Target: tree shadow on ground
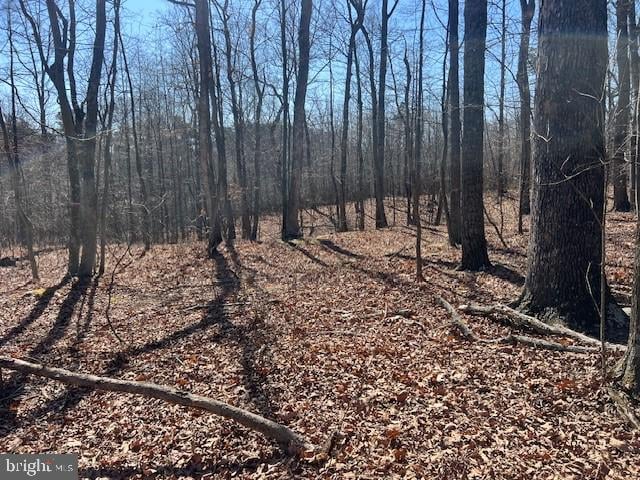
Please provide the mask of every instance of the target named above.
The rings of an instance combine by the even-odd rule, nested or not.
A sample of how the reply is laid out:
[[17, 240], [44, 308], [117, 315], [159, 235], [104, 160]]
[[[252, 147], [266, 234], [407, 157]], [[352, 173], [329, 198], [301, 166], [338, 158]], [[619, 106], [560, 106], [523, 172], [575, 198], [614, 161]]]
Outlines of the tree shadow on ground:
[[508, 266], [498, 263], [494, 263], [492, 268], [487, 273], [506, 281], [514, 285], [522, 287], [525, 282], [525, 277], [520, 273], [513, 269]]
[[325, 239], [318, 241], [325, 249], [341, 255], [343, 255], [352, 258], [359, 259], [364, 258], [362, 255], [354, 253], [334, 243], [333, 241]]
[[0, 339], [0, 347], [12, 339], [22, 333], [43, 314], [49, 305], [56, 292], [70, 281], [68, 277], [64, 277], [59, 283], [46, 289], [43, 294], [39, 297], [36, 303], [28, 315], [21, 320], [18, 324], [13, 327], [4, 335]]
[[[115, 480], [126, 479], [136, 477], [148, 479], [163, 478], [204, 478], [206, 474], [214, 478], [229, 478], [255, 473], [258, 468], [265, 464], [276, 464], [287, 458], [284, 453], [275, 450], [268, 455], [260, 458], [250, 458], [243, 461], [237, 460], [222, 460], [216, 463], [202, 462], [192, 462], [180, 468], [173, 465], [153, 465], [154, 473], [150, 473], [142, 468], [135, 466], [114, 466], [79, 468], [78, 474], [81, 478], [96, 479], [107, 478]], [[293, 461], [287, 468], [293, 479], [296, 472], [298, 463]]]
[[295, 250], [298, 251], [311, 260], [311, 261], [324, 267], [328, 267], [329, 265], [327, 263], [315, 256], [310, 252], [304, 248], [292, 242], [287, 242], [288, 245]]
[[[75, 308], [80, 299], [84, 297], [90, 284], [90, 281], [80, 281], [74, 285], [61, 305], [57, 316], [47, 335], [40, 340], [29, 352], [27, 357], [33, 357], [37, 359], [44, 354], [48, 353], [51, 348], [64, 336], [71, 322]], [[12, 408], [12, 403], [16, 401], [24, 391], [27, 380], [27, 375], [15, 373], [0, 385], [0, 422], [3, 426], [4, 434], [8, 433], [17, 427], [15, 413]], [[43, 306], [37, 308], [44, 310]], [[37, 415], [34, 418], [41, 416]]]
[[[200, 321], [170, 334], [160, 339], [150, 341], [142, 345], [127, 348], [115, 354], [114, 358], [109, 362], [103, 374], [114, 376], [125, 370], [130, 359], [142, 354], [156, 351], [215, 325], [219, 327], [219, 332], [213, 336], [212, 341], [230, 340], [240, 346], [242, 350], [240, 362], [243, 369], [245, 387], [251, 400], [262, 415], [273, 418], [275, 411], [274, 406], [264, 387], [264, 377], [256, 368], [256, 353], [261, 345], [269, 343], [255, 333], [257, 328], [264, 326], [262, 319], [245, 326], [238, 326], [231, 322], [225, 309], [225, 304], [230, 297], [237, 294], [240, 288], [240, 279], [229, 266], [224, 254], [217, 254], [214, 258], [214, 267], [213, 276], [220, 284], [221, 291], [207, 307], [205, 313]], [[76, 304], [88, 288], [89, 282], [75, 287], [64, 301], [57, 319], [49, 333], [32, 351], [30, 355], [40, 355], [46, 353], [59, 340], [63, 337], [68, 326]], [[28, 421], [34, 421], [53, 411], [60, 414], [78, 405], [93, 389], [81, 387], [67, 386], [62, 393], [27, 415]], [[0, 403], [0, 421], [2, 433], [6, 435], [18, 428], [15, 413], [10, 410], [8, 402]], [[21, 375], [0, 390], [0, 399], [6, 397], [2, 392], [10, 391], [12, 399], [17, 395], [16, 388], [24, 388], [25, 377]], [[227, 250], [237, 266], [241, 266], [238, 256], [232, 246], [227, 246]], [[88, 330], [91, 319], [85, 321]], [[88, 303], [93, 304], [91, 296]]]

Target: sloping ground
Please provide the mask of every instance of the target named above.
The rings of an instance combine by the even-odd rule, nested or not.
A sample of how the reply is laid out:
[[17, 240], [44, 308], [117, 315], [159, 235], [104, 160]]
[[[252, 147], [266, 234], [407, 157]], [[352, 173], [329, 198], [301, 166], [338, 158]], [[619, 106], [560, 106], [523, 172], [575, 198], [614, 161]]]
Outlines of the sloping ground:
[[[333, 457], [317, 466], [284, 457], [272, 443], [230, 421], [157, 401], [119, 394], [87, 391], [36, 378], [27, 379], [5, 371], [0, 396], [0, 451], [25, 453], [48, 451], [80, 453], [81, 476], [93, 478], [389, 478], [640, 479], [640, 436], [630, 433], [599, 386], [598, 355], [558, 353], [517, 346], [471, 344], [460, 339], [448, 326], [448, 315], [434, 298], [439, 294], [452, 303], [510, 301], [517, 296], [523, 281], [526, 239], [513, 233], [512, 218], [504, 234], [511, 250], [503, 249], [491, 226], [487, 226], [496, 272], [475, 274], [454, 271], [460, 251], [448, 247], [444, 227], [426, 229], [424, 244], [426, 284], [413, 282], [413, 230], [400, 226], [389, 230], [328, 234], [324, 228], [321, 238], [289, 245], [272, 238], [276, 224], [264, 226], [262, 244], [240, 242], [213, 261], [206, 260], [202, 244], [158, 246], [140, 259], [141, 248], [111, 247], [108, 272], [100, 281], [84, 285], [60, 284], [65, 260], [63, 250], [41, 256], [42, 290], [27, 284], [29, 268], [0, 269], [0, 347], [2, 354], [35, 359], [48, 365], [121, 378], [152, 381], [211, 396], [276, 419], [320, 443], [334, 430], [339, 431]], [[628, 290], [631, 279], [632, 216], [614, 216], [611, 221], [609, 273], [618, 290]], [[464, 317], [476, 332], [489, 338], [506, 334], [506, 329], [486, 319]], [[120, 258], [120, 262], [111, 285], [112, 268]]]

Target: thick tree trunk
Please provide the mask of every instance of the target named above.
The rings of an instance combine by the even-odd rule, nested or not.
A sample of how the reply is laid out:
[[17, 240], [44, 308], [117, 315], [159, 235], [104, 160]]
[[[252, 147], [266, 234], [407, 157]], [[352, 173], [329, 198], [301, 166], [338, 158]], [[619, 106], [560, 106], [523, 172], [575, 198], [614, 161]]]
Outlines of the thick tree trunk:
[[521, 19], [522, 31], [519, 49], [517, 80], [520, 97], [520, 120], [519, 124], [520, 134], [520, 180], [519, 211], [518, 230], [520, 234], [523, 230], [522, 217], [530, 213], [530, 182], [531, 160], [531, 105], [528, 66], [528, 61], [531, 25], [535, 10], [535, 0], [520, 0], [521, 8]]
[[449, 243], [454, 246], [461, 244], [461, 214], [460, 191], [461, 182], [460, 175], [461, 147], [460, 97], [459, 76], [459, 34], [458, 30], [459, 0], [449, 0], [449, 37], [450, 61], [447, 85], [449, 127], [448, 132], [448, 159], [450, 178], [450, 204]]
[[614, 119], [614, 136], [612, 173], [614, 190], [614, 210], [626, 212], [630, 210], [631, 205], [629, 201], [627, 190], [627, 177], [625, 159], [630, 113], [629, 103], [630, 97], [629, 44], [629, 33], [628, 22], [629, 0], [618, 0], [616, 6], [617, 28], [617, 52], [618, 78], [619, 87], [617, 104]]
[[309, 34], [312, 9], [312, 0], [302, 0], [301, 16], [298, 36], [299, 52], [298, 69], [296, 83], [296, 89], [294, 101], [294, 115], [292, 131], [293, 137], [293, 142], [286, 214], [283, 231], [283, 240], [302, 237], [298, 216], [300, 201], [300, 191], [301, 171], [304, 148], [303, 140], [304, 130], [305, 105], [309, 68], [310, 38]]
[[535, 130], [538, 134], [534, 137], [532, 217], [526, 282], [520, 306], [531, 313], [560, 314], [568, 324], [583, 330], [598, 332], [599, 317], [594, 299], [600, 290], [601, 234], [601, 221], [603, 201], [603, 164], [605, 156], [603, 91], [607, 66], [607, 23], [606, 0], [575, 1], [547, 0], [542, 6], [540, 14], [538, 73], [535, 106]]
[[461, 268], [467, 270], [482, 270], [492, 267], [488, 257], [484, 226], [483, 191], [484, 92], [485, 52], [487, 21], [487, 0], [478, 0], [473, 2], [466, 2], [464, 14], [465, 21], [464, 74], [464, 131], [462, 141], [461, 174], [462, 242], [462, 257]]

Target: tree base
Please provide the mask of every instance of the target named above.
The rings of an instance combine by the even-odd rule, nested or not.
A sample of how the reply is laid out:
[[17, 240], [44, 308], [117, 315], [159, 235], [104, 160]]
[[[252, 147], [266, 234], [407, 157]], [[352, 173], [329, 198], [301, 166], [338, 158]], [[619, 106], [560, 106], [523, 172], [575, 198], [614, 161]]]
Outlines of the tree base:
[[[510, 306], [522, 313], [533, 316], [546, 323], [561, 325], [596, 338], [600, 338], [600, 317], [592, 302], [584, 302], [555, 306], [541, 305], [534, 300], [530, 292], [525, 290], [517, 301]], [[614, 343], [626, 343], [629, 333], [629, 317], [609, 293], [607, 297], [607, 310], [605, 328], [605, 340]]]

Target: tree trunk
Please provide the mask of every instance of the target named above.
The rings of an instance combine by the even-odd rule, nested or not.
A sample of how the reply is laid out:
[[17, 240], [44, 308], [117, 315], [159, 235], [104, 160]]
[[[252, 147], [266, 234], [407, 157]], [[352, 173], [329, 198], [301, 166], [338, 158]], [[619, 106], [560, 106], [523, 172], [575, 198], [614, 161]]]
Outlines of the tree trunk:
[[388, 226], [384, 207], [385, 185], [385, 129], [386, 125], [385, 104], [386, 75], [387, 71], [388, 49], [388, 22], [398, 2], [396, 1], [390, 13], [388, 10], [388, 0], [382, 0], [381, 28], [380, 47], [380, 58], [378, 88], [377, 103], [378, 101], [376, 124], [376, 130], [377, 134], [374, 140], [374, 187], [376, 210], [376, 228], [384, 228]]
[[250, 239], [251, 229], [249, 211], [247, 205], [247, 177], [244, 147], [244, 125], [242, 111], [242, 106], [238, 99], [237, 83], [234, 77], [234, 68], [232, 60], [233, 55], [231, 38], [229, 26], [228, 0], [225, 0], [221, 6], [217, 0], [216, 3], [222, 21], [225, 44], [226, 71], [229, 88], [233, 121], [235, 133], [234, 137], [235, 141], [235, 152], [237, 177], [240, 189], [240, 210], [242, 239]]
[[421, 253], [422, 241], [422, 228], [420, 210], [421, 184], [421, 173], [420, 164], [422, 155], [423, 123], [423, 80], [424, 34], [424, 26], [426, 6], [426, 0], [422, 0], [420, 27], [417, 90], [417, 104], [415, 136], [414, 163], [413, 206], [413, 210], [416, 223], [416, 281], [424, 281], [423, 270], [423, 262]]
[[364, 154], [362, 142], [363, 142], [363, 106], [362, 89], [359, 60], [356, 47], [354, 50], [354, 61], [356, 74], [357, 98], [358, 111], [357, 122], [357, 155], [358, 159], [357, 176], [357, 197], [356, 201], [358, 217], [357, 218], [357, 226], [359, 230], [363, 231], [365, 227], [365, 211], [364, 202], [365, 198], [364, 183]]
[[482, 270], [492, 267], [488, 257], [484, 226], [483, 199], [483, 157], [485, 52], [487, 21], [487, 0], [478, 0], [473, 2], [466, 2], [464, 14], [465, 21], [464, 74], [464, 131], [462, 141], [461, 176], [462, 240], [462, 257], [461, 268], [467, 270]]
[[618, 0], [616, 6], [617, 28], [617, 51], [618, 81], [619, 87], [617, 104], [614, 116], [614, 133], [612, 174], [614, 190], [614, 210], [624, 212], [629, 211], [631, 206], [629, 200], [627, 190], [627, 179], [625, 159], [630, 112], [629, 106], [630, 96], [630, 78], [628, 48], [629, 44], [628, 22], [629, 0]]
[[253, 79], [256, 96], [255, 116], [254, 121], [255, 128], [254, 139], [254, 184], [252, 202], [252, 211], [250, 239], [256, 241], [258, 237], [258, 232], [260, 208], [260, 198], [262, 149], [262, 133], [261, 122], [262, 106], [265, 87], [260, 85], [260, 82], [256, 58], [255, 36], [256, 32], [256, 18], [257, 12], [262, 0], [254, 0], [251, 16], [250, 45], [250, 56]]
[[520, 99], [520, 183], [518, 229], [519, 233], [523, 232], [522, 217], [530, 213], [530, 182], [531, 160], [531, 105], [528, 66], [529, 45], [532, 20], [535, 12], [535, 0], [520, 0], [521, 8], [521, 19], [522, 31], [519, 50], [517, 77]]
[[80, 163], [82, 183], [81, 189], [82, 251], [78, 274], [82, 277], [92, 276], [95, 264], [97, 247], [97, 196], [95, 178], [95, 160], [97, 125], [98, 107], [98, 97], [103, 63], [106, 31], [106, 9], [105, 0], [96, 0], [96, 21], [95, 25], [96, 31], [93, 47], [93, 53], [86, 97], [86, 117], [84, 121], [84, 137], [81, 150], [82, 154]]
[[632, 108], [630, 156], [631, 170], [631, 196], [630, 200], [633, 208], [638, 208], [637, 195], [638, 187], [637, 182], [638, 140], [638, 123], [640, 92], [640, 56], [638, 52], [638, 26], [636, 23], [636, 14], [635, 1], [629, 2], [629, 23], [628, 21], [630, 41], [629, 44], [630, 52], [631, 92], [632, 90], [631, 100]]
[[450, 64], [447, 84], [449, 125], [448, 138], [448, 159], [450, 178], [450, 208], [449, 243], [454, 246], [461, 244], [461, 214], [460, 191], [461, 181], [460, 177], [461, 147], [460, 97], [459, 76], [459, 35], [458, 30], [459, 0], [449, 0], [449, 34]]
[[347, 53], [347, 60], [345, 80], [345, 87], [343, 105], [340, 162], [340, 176], [338, 202], [338, 231], [348, 231], [346, 215], [346, 187], [348, 138], [349, 122], [349, 103], [351, 99], [351, 91], [352, 69], [354, 51], [356, 47], [356, 36], [363, 19], [360, 13], [364, 13], [362, 9], [356, 11], [357, 18], [353, 21], [350, 4], [351, 0], [347, 0], [347, 8], [349, 12], [350, 30], [350, 34]]
[[506, 23], [506, 8], [507, 10], [506, 0], [502, 0], [501, 9], [501, 45], [500, 68], [500, 82], [499, 105], [498, 131], [497, 160], [497, 195], [500, 201], [505, 193], [504, 162], [505, 118], [504, 112], [505, 108], [506, 67], [506, 40], [507, 36]]
[[299, 225], [298, 214], [300, 202], [300, 191], [301, 169], [304, 150], [303, 138], [304, 132], [305, 103], [309, 69], [310, 38], [309, 34], [312, 9], [312, 0], [302, 0], [300, 23], [298, 35], [299, 53], [295, 98], [294, 99], [293, 142], [286, 214], [283, 231], [283, 241], [301, 237], [302, 233]]
[[130, 105], [131, 109], [131, 116], [132, 132], [134, 147], [135, 166], [140, 186], [141, 199], [142, 203], [141, 207], [143, 220], [142, 225], [142, 235], [145, 251], [150, 250], [151, 240], [151, 220], [148, 205], [148, 198], [147, 185], [143, 174], [142, 163], [137, 126], [135, 102], [133, 87], [125, 49], [124, 46], [121, 33], [118, 31], [121, 49], [122, 53], [124, 69], [128, 84]]
[[106, 264], [106, 213], [109, 202], [111, 175], [111, 165], [112, 157], [111, 153], [112, 133], [113, 117], [115, 106], [115, 87], [117, 76], [118, 38], [118, 33], [120, 29], [120, 20], [119, 16], [120, 0], [114, 0], [114, 39], [110, 72], [109, 99], [106, 128], [107, 132], [107, 136], [105, 142], [104, 152], [105, 157], [104, 162], [104, 183], [101, 208], [100, 213], [100, 256], [98, 274], [101, 275], [104, 273]]
[[532, 313], [560, 314], [572, 326], [598, 333], [599, 316], [593, 298], [600, 291], [601, 233], [601, 218], [604, 195], [603, 186], [603, 164], [605, 157], [603, 89], [607, 67], [607, 16], [605, 0], [569, 2], [558, 0], [548, 0], [542, 5], [540, 15], [538, 74], [535, 105], [535, 127], [533, 169], [532, 221], [526, 281], [520, 307]]

